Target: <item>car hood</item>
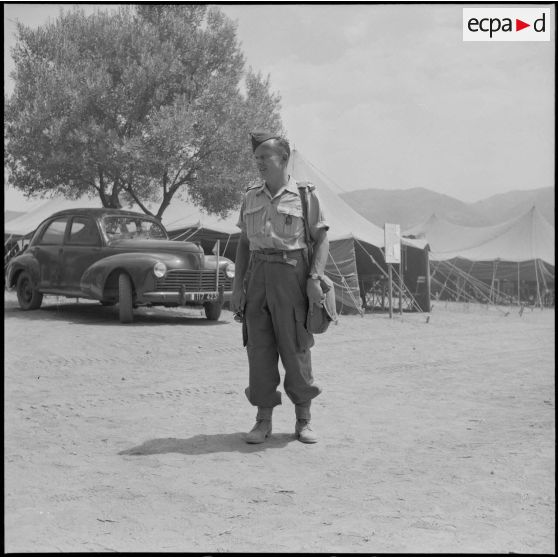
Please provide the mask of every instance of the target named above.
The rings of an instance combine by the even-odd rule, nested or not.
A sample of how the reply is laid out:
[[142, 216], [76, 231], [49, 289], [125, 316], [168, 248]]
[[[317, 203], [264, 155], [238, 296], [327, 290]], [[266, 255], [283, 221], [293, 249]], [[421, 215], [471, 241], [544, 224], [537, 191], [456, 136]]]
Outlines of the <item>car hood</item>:
[[202, 254], [203, 250], [195, 244], [190, 242], [182, 242], [167, 240], [143, 239], [122, 239], [110, 241], [108, 245], [112, 248], [120, 251], [127, 252], [168, 253], [176, 255], [193, 253]]

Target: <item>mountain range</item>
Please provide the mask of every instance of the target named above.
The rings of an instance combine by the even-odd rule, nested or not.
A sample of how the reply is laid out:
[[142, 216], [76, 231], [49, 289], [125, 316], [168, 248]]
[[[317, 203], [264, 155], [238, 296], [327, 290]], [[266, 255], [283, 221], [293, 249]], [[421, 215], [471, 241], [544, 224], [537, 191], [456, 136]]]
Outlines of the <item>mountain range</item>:
[[460, 225], [469, 226], [487, 226], [501, 223], [521, 215], [529, 210], [534, 205], [550, 223], [554, 226], [554, 187], [546, 187], [527, 191], [512, 191], [495, 195], [473, 203], [467, 203], [447, 195], [438, 193], [424, 188], [416, 188], [401, 190], [368, 189], [347, 192], [340, 195], [355, 211], [382, 228], [385, 223], [400, 224], [402, 230], [426, 221], [434, 214], [442, 218]]

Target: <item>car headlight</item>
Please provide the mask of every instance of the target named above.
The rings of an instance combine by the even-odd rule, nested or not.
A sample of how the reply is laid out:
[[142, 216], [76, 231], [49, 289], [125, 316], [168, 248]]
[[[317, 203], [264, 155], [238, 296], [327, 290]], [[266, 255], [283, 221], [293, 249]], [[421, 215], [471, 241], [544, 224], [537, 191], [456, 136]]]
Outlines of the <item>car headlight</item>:
[[235, 264], [233, 263], [228, 263], [225, 267], [225, 275], [230, 279], [234, 278], [235, 274]]
[[160, 278], [164, 277], [167, 271], [167, 266], [162, 262], [158, 262], [154, 265], [153, 270], [153, 272], [156, 277]]

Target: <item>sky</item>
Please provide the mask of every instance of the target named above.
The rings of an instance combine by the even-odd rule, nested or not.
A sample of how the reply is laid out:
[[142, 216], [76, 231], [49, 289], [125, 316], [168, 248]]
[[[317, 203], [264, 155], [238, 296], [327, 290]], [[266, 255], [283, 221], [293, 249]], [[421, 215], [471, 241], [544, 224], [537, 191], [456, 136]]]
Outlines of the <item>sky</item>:
[[[270, 77], [272, 90], [282, 96], [282, 120], [290, 143], [309, 161], [336, 184], [339, 190], [426, 188], [469, 203], [512, 190], [528, 190], [554, 185], [555, 36], [553, 23], [550, 42], [463, 42], [462, 5], [438, 4], [316, 4], [218, 5], [237, 24], [237, 34], [248, 65]], [[10, 47], [14, 44], [15, 19], [35, 28], [74, 4], [4, 4], [4, 82], [6, 95], [12, 91]], [[5, 188], [5, 209], [22, 210], [27, 206], [20, 194]], [[84, 11], [115, 9], [115, 5], [81, 5]]]

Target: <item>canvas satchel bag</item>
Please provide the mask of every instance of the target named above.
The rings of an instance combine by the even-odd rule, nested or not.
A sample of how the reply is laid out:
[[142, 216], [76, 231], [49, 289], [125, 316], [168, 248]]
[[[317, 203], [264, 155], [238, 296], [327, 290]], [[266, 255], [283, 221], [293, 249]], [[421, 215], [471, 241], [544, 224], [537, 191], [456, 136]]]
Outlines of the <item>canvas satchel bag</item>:
[[[334, 285], [329, 277], [325, 276], [320, 279], [320, 285], [325, 296], [324, 305], [314, 304], [309, 305], [306, 323], [306, 328], [309, 333], [314, 334], [324, 333], [328, 329], [331, 322], [337, 323], [338, 318], [336, 308]], [[302, 182], [297, 183], [302, 204], [303, 216], [305, 232], [305, 238], [308, 249], [308, 258], [310, 263], [312, 262], [313, 252], [313, 242], [310, 235], [308, 220], [307, 183]]]

